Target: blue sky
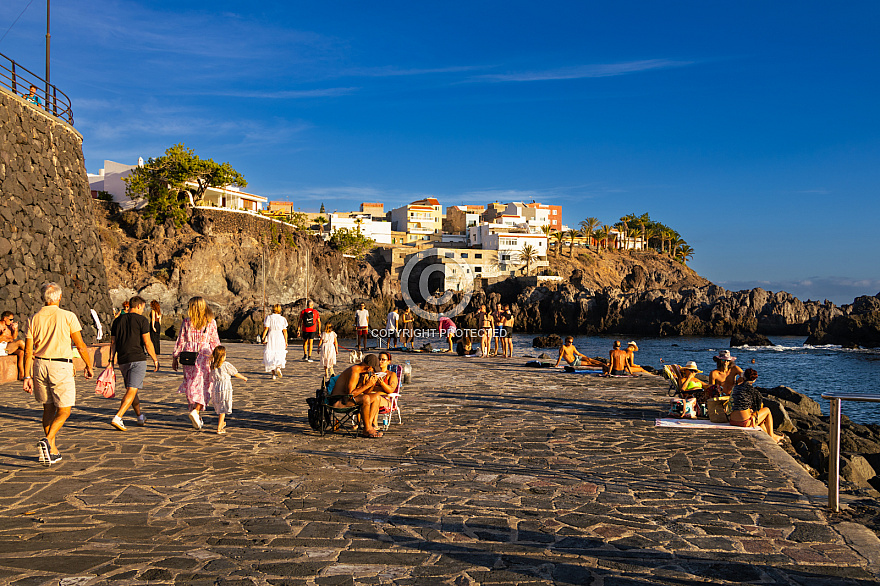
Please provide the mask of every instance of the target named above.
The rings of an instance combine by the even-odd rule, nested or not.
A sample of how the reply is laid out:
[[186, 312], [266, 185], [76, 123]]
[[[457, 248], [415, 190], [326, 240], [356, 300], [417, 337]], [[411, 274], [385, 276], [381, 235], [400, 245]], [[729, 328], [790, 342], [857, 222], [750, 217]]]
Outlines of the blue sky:
[[[880, 137], [877, 97], [880, 92], [879, 2], [379, 2], [144, 2], [93, 0], [52, 4], [52, 81], [71, 97], [89, 172], [96, 172], [105, 159], [127, 162], [159, 155], [169, 146], [181, 141], [202, 157], [229, 162], [246, 176], [249, 192], [296, 202], [303, 210], [353, 210], [362, 201], [384, 201], [389, 208], [430, 194], [446, 205], [532, 199], [563, 206], [564, 220], [572, 226], [590, 215], [610, 224], [626, 213], [646, 213], [678, 230], [696, 252], [691, 264], [701, 275], [732, 290], [754, 286], [843, 303], [880, 291], [877, 233]], [[0, 51], [34, 71], [43, 71], [46, 3], [35, 0], [0, 44]], [[0, 20], [1, 35], [30, 0], [5, 0]]]

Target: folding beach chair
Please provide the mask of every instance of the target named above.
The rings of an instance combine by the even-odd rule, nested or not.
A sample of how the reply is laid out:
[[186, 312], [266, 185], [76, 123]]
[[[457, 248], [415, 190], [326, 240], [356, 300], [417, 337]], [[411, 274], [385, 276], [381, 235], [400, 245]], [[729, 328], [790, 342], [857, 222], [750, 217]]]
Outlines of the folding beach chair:
[[361, 422], [359, 405], [341, 407], [330, 404], [329, 400], [339, 375], [335, 375], [328, 380], [322, 380], [322, 386], [323, 396], [320, 401], [323, 408], [323, 415], [320, 419], [319, 433], [322, 437], [329, 432], [342, 432], [357, 436], [360, 429]]
[[402, 419], [398, 403], [398, 401], [403, 384], [403, 365], [393, 365], [389, 367], [389, 372], [394, 372], [397, 377], [397, 386], [394, 392], [389, 394], [385, 395], [391, 402], [390, 406], [382, 406], [379, 410], [380, 422], [387, 416], [387, 424], [379, 426], [381, 431], [386, 431], [389, 426], [391, 418], [396, 410], [399, 424], [402, 424]]
[[668, 364], [663, 367], [663, 376], [670, 381], [667, 393], [670, 398], [680, 394], [678, 387], [678, 382], [680, 377], [681, 369], [680, 365], [676, 364], [670, 365]]

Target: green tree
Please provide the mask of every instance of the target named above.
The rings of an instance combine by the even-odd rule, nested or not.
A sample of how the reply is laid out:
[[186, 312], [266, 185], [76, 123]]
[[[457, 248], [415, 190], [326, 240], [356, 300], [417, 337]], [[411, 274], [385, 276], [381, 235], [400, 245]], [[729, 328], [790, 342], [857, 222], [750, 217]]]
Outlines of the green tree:
[[530, 268], [532, 263], [537, 261], [539, 257], [539, 254], [536, 248], [530, 244], [524, 244], [519, 253], [520, 261], [526, 263], [526, 275], [530, 275]]
[[334, 231], [330, 238], [329, 243], [336, 249], [345, 254], [349, 254], [356, 257], [361, 257], [375, 246], [374, 241], [354, 231], [350, 231], [344, 227]]
[[611, 236], [611, 226], [606, 224], [602, 226], [599, 232], [602, 239], [603, 245], [606, 251], [608, 248], [608, 242]]
[[230, 186], [245, 187], [247, 183], [242, 175], [228, 163], [217, 164], [211, 159], [203, 160], [196, 155], [192, 149], [186, 149], [182, 142], [167, 149], [164, 155], [157, 158], [150, 158], [144, 166], [136, 167], [129, 176], [123, 179], [126, 184], [126, 194], [134, 200], [146, 200], [145, 215], [156, 219], [161, 224], [170, 218], [179, 226], [185, 222], [186, 216], [185, 208], [189, 194], [195, 202], [201, 200], [208, 188]]
[[694, 253], [694, 249], [690, 246], [685, 243], [679, 245], [677, 252], [677, 258], [683, 263], [681, 264], [687, 265], [687, 261], [693, 258]]
[[578, 230], [571, 229], [566, 232], [570, 240], [569, 256], [573, 258], [573, 249], [576, 237], [580, 234]]
[[601, 223], [597, 218], [593, 217], [589, 217], [584, 220], [580, 222], [581, 230], [584, 236], [588, 238], [588, 243], [592, 245], [592, 239], [596, 230]]
[[555, 241], [555, 255], [558, 259], [560, 250], [564, 244], [565, 236], [565, 232], [558, 231], [552, 234]]

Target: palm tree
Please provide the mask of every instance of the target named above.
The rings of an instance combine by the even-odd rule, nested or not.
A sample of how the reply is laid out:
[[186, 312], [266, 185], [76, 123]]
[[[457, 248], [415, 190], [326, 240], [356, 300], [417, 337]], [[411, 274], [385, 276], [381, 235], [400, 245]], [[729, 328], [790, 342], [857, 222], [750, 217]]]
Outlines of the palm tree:
[[584, 220], [580, 222], [581, 231], [588, 239], [588, 243], [592, 245], [592, 238], [596, 230], [601, 223], [597, 218], [593, 217], [589, 217]]
[[323, 227], [326, 222], [327, 224], [327, 220], [324, 216], [320, 215], [315, 219], [315, 221], [319, 227], [319, 232], [323, 232]]
[[526, 263], [526, 275], [530, 274], [530, 265], [538, 260], [539, 256], [538, 251], [530, 244], [524, 244], [522, 248], [519, 252], [520, 261]]
[[683, 239], [676, 237], [672, 237], [670, 241], [669, 253], [671, 257], [675, 258], [676, 252], [678, 247], [687, 243]]
[[555, 241], [555, 256], [558, 258], [560, 250], [564, 243], [565, 233], [561, 232], [562, 231], [558, 231], [552, 234]]
[[685, 243], [679, 245], [678, 251], [678, 257], [682, 264], [686, 265], [689, 259], [693, 258], [694, 253], [694, 249], [690, 246]]
[[635, 245], [638, 240], [641, 236], [642, 232], [638, 227], [632, 226], [629, 231], [629, 236], [632, 240], [634, 249], [635, 249]]
[[573, 257], [573, 250], [575, 239], [579, 234], [578, 230], [571, 229], [566, 233], [570, 240], [570, 257]]
[[629, 232], [628, 222], [631, 220], [631, 215], [626, 215], [620, 218], [620, 222], [622, 226], [621, 234], [624, 238], [623, 245], [624, 251], [627, 246], [627, 239]]
[[608, 246], [608, 241], [610, 238], [611, 231], [611, 227], [607, 224], [602, 226], [602, 227], [599, 231], [599, 233], [602, 238], [603, 245], [606, 251]]

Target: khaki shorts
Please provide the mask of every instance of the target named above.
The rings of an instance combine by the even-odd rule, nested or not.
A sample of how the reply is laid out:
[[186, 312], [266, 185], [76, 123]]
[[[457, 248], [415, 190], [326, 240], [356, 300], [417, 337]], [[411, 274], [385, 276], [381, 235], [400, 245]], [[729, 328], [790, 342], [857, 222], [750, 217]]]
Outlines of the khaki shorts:
[[34, 392], [35, 399], [42, 404], [53, 404], [58, 408], [73, 407], [75, 403], [75, 384], [73, 363], [68, 363], [42, 360], [37, 357], [33, 374]]

